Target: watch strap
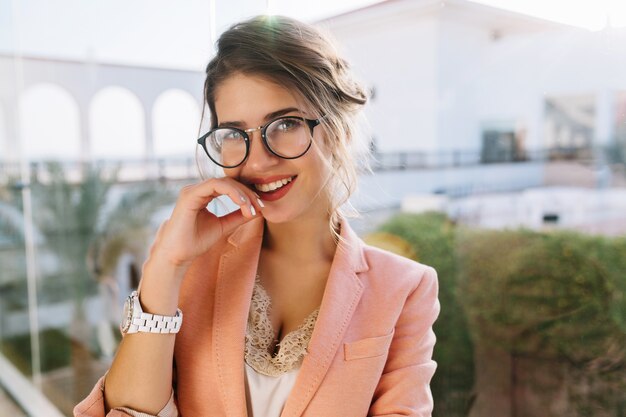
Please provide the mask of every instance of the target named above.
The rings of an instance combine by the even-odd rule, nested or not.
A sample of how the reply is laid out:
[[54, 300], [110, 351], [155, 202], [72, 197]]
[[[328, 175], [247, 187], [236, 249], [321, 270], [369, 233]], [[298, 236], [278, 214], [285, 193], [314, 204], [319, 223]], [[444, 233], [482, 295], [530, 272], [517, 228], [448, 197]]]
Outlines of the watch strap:
[[178, 333], [182, 324], [183, 312], [178, 308], [175, 316], [165, 316], [143, 312], [139, 315], [132, 318], [132, 321], [127, 333], [145, 332], [152, 333]]

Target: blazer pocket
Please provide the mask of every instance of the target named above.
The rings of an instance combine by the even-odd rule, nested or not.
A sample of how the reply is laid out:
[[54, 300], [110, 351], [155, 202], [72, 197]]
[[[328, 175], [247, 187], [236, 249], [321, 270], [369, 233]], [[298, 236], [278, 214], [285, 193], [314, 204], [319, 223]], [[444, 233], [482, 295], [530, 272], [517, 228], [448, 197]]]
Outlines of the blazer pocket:
[[387, 353], [396, 328], [394, 328], [386, 335], [374, 337], [370, 337], [351, 342], [344, 342], [344, 358], [346, 361], [364, 358], [380, 356]]

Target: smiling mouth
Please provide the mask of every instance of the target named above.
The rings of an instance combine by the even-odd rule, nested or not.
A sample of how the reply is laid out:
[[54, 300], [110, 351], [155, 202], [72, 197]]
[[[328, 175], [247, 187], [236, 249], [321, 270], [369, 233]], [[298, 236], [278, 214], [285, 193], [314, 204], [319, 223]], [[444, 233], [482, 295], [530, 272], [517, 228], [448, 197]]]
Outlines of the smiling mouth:
[[296, 177], [294, 176], [291, 177], [265, 184], [252, 184], [252, 188], [253, 187], [258, 191], [266, 193], [278, 190], [292, 181]]

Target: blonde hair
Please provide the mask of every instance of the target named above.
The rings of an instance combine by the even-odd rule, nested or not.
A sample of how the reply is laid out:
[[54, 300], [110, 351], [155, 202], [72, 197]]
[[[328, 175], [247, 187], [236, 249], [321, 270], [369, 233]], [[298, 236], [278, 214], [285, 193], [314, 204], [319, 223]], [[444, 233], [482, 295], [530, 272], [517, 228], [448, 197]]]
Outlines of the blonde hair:
[[329, 151], [329, 158], [323, 158], [332, 172], [324, 189], [330, 202], [329, 213], [329, 227], [336, 240], [341, 239], [336, 230], [341, 216], [357, 217], [360, 213], [348, 203], [350, 196], [356, 191], [359, 173], [371, 172], [369, 164], [369, 138], [364, 135], [365, 121], [361, 110], [368, 100], [365, 90], [356, 80], [347, 62], [339, 56], [330, 38], [319, 29], [291, 18], [280, 16], [259, 16], [233, 25], [221, 35], [217, 42], [217, 54], [207, 65], [204, 89], [204, 99], [210, 110], [211, 128], [219, 125], [215, 108], [215, 92], [220, 83], [236, 73], [260, 76], [297, 93], [308, 107], [317, 113], [317, 117], [325, 116], [320, 126], [324, 132], [324, 147]]

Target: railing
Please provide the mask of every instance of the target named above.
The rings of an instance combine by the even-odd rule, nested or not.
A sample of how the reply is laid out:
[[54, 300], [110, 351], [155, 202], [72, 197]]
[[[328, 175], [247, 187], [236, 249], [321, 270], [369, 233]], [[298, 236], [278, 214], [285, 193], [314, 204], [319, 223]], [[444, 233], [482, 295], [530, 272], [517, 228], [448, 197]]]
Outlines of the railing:
[[543, 162], [562, 160], [575, 161], [587, 163], [597, 160], [605, 160], [614, 162], [616, 150], [615, 146], [599, 146], [597, 147], [568, 147], [537, 149], [520, 151], [516, 150], [501, 151], [496, 153], [489, 153], [482, 150], [473, 149], [459, 150], [460, 149], [432, 152], [411, 151], [397, 152], [373, 152], [371, 163], [373, 171], [453, 168], [496, 163]]
[[6, 358], [0, 352], [0, 385], [24, 411], [28, 416], [64, 417], [63, 415], [47, 397], [39, 390], [35, 387], [31, 381], [27, 378]]
[[[136, 182], [151, 180], [164, 181], [188, 180], [198, 178], [198, 171], [195, 159], [190, 157], [168, 157], [166, 158], [144, 159], [126, 159], [82, 161], [71, 160], [39, 161], [32, 161], [28, 163], [30, 182], [47, 182], [50, 178], [50, 171], [48, 164], [52, 163], [57, 164], [62, 170], [66, 179], [78, 181], [89, 167], [98, 169], [103, 177], [115, 177], [117, 183]], [[16, 162], [10, 163], [0, 163], [0, 186], [10, 184], [16, 187], [21, 187], [20, 164]]]
[[[576, 161], [583, 163], [608, 162], [624, 164], [624, 150], [611, 146], [600, 147], [562, 148], [539, 149], [493, 153], [488, 154], [478, 149], [430, 152], [414, 151], [386, 152], [372, 152], [370, 163], [373, 171], [418, 170], [451, 168], [500, 163], [510, 164], [527, 162]], [[189, 181], [199, 177], [196, 159], [192, 157], [168, 157], [149, 159], [133, 159], [78, 161], [58, 161], [68, 178], [78, 180], [89, 165], [100, 168], [103, 175], [117, 173], [117, 182], [134, 182], [150, 180], [165, 181]], [[9, 184], [20, 186], [20, 163], [0, 162], [0, 186]], [[29, 165], [30, 181], [47, 181], [49, 174], [46, 161], [31, 161]]]

